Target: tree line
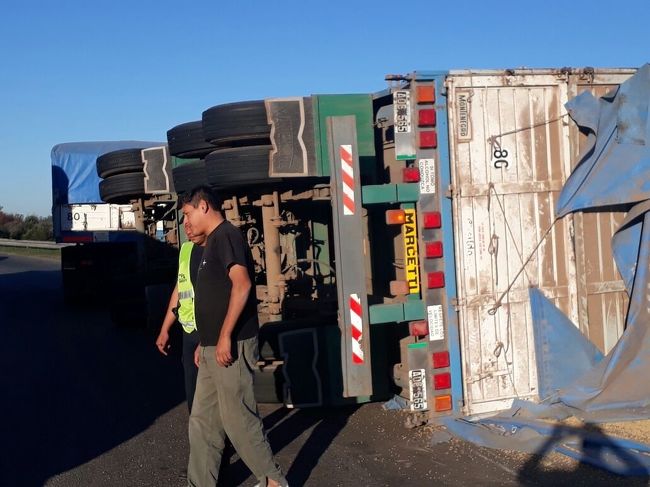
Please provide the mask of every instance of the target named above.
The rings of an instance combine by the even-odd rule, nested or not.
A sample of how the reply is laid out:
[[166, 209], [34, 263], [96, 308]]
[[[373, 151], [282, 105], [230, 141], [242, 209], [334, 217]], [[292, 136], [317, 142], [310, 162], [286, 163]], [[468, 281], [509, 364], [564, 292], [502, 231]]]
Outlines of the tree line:
[[5, 213], [0, 205], [0, 238], [5, 238], [22, 240], [53, 241], [53, 231], [52, 216], [40, 217], [33, 215], [28, 215]]

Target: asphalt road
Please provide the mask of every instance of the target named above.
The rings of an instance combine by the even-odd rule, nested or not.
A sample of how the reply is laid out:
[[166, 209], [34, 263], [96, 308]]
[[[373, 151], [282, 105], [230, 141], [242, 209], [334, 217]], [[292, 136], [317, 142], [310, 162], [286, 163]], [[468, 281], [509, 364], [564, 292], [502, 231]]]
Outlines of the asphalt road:
[[[58, 262], [0, 254], [0, 371], [0, 486], [184, 486], [188, 448], [187, 435], [187, 409], [183, 399], [182, 374], [179, 356], [161, 357], [154, 348], [154, 336], [145, 330], [116, 328], [110, 323], [107, 313], [97, 306], [67, 309], [63, 306]], [[544, 457], [480, 448], [459, 440], [432, 445], [430, 427], [405, 430], [403, 413], [382, 410], [379, 403], [344, 409], [289, 410], [273, 405], [260, 405], [273, 449], [292, 486], [519, 486], [576, 486], [647, 485], [647, 479], [625, 479], [567, 460], [555, 454]], [[256, 482], [234, 452], [223, 465], [220, 486], [252, 485]]]

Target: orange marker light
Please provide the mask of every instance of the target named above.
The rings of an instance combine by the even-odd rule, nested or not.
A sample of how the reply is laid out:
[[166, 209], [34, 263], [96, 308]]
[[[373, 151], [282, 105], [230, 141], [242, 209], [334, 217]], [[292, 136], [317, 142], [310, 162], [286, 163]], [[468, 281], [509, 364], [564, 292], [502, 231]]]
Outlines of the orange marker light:
[[441, 396], [436, 396], [434, 400], [434, 407], [435, 411], [439, 412], [444, 411], [448, 411], [452, 409], [451, 395], [445, 395]]
[[435, 90], [433, 85], [422, 85], [417, 87], [417, 101], [419, 104], [426, 103], [435, 103]]
[[386, 210], [386, 223], [390, 225], [401, 224], [405, 223], [405, 211], [401, 209], [395, 209], [391, 210]]

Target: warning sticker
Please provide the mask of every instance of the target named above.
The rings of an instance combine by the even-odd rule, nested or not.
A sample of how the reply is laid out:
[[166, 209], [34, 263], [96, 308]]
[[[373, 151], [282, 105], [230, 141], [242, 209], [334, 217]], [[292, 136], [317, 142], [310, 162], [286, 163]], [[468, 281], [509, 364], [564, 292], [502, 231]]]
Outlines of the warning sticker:
[[435, 159], [419, 159], [420, 183], [420, 194], [436, 194], [436, 184]]
[[430, 341], [443, 340], [444, 338], [444, 327], [442, 309], [442, 305], [432, 305], [427, 307], [427, 316], [429, 331], [429, 337]]

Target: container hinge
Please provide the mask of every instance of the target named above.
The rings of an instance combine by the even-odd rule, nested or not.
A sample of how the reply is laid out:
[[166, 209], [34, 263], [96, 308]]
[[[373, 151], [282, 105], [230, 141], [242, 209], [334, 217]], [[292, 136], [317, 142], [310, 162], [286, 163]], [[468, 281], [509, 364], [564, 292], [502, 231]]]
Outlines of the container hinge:
[[449, 184], [444, 194], [446, 198], [451, 199], [455, 196], [456, 196], [456, 190], [454, 186], [455, 185]]
[[456, 297], [450, 299], [451, 306], [453, 307], [454, 311], [459, 312], [464, 304], [464, 300], [460, 300]]

